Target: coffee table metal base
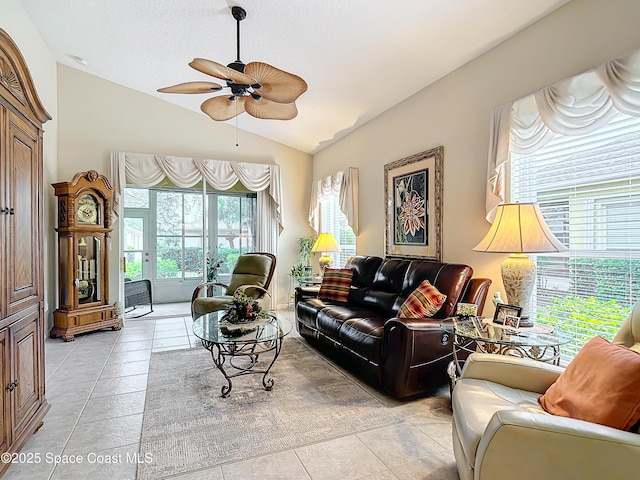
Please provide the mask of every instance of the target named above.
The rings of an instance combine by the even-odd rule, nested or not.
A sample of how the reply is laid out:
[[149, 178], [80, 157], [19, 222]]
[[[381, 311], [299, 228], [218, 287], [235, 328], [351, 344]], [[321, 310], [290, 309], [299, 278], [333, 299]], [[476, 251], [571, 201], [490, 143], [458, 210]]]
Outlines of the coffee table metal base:
[[[226, 398], [230, 394], [233, 384], [231, 379], [239, 376], [251, 374], [263, 374], [262, 383], [266, 391], [270, 391], [273, 388], [274, 382], [273, 378], [267, 378], [270, 370], [281, 352], [284, 336], [277, 339], [255, 344], [235, 343], [219, 343], [206, 340], [201, 340], [203, 345], [211, 354], [214, 363], [226, 379], [228, 384], [221, 387], [221, 396]], [[260, 355], [272, 351], [275, 353], [265, 370], [256, 369]], [[228, 361], [227, 367], [232, 367], [237, 372], [229, 374], [225, 368], [225, 364]], [[237, 360], [241, 358], [248, 359], [248, 363], [244, 364], [240, 364]]]

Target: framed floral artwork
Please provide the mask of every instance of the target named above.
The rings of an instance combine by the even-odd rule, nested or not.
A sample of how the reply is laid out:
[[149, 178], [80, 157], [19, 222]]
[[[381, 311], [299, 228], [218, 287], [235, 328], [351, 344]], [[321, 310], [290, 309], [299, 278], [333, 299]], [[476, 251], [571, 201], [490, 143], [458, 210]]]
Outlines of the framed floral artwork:
[[385, 196], [386, 208], [385, 250], [386, 256], [410, 258], [425, 258], [440, 261], [442, 257], [441, 239], [443, 147], [441, 146], [384, 165]]

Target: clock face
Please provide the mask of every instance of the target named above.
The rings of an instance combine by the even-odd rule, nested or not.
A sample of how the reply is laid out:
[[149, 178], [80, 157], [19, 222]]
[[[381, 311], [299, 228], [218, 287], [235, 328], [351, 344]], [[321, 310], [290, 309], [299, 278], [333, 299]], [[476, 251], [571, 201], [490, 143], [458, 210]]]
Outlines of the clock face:
[[96, 200], [93, 196], [87, 194], [80, 198], [78, 202], [77, 214], [78, 218], [78, 223], [83, 224], [96, 224], [98, 220], [98, 204]]

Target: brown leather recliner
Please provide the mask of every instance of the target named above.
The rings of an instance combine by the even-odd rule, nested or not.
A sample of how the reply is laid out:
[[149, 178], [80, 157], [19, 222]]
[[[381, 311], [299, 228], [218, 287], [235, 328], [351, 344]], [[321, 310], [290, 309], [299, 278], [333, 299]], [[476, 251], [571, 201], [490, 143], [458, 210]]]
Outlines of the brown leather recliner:
[[[347, 303], [317, 299], [318, 288], [297, 286], [295, 302], [296, 324], [300, 335], [334, 356], [362, 378], [398, 398], [428, 393], [447, 383], [446, 366], [452, 359], [452, 338], [440, 329], [441, 320], [454, 314], [458, 302], [476, 303], [481, 314], [491, 279], [472, 279], [472, 268], [466, 265], [445, 263], [425, 260], [385, 259], [373, 256], [354, 256], [347, 260], [346, 267], [355, 268]], [[434, 317], [413, 319], [397, 318], [399, 307], [425, 278], [448, 298]]]

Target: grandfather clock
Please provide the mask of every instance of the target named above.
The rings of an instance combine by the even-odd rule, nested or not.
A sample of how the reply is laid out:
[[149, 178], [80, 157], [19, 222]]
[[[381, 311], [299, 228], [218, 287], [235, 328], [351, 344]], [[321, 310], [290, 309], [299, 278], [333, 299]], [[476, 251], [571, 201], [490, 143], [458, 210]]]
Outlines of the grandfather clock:
[[110, 210], [113, 190], [108, 179], [93, 170], [76, 174], [71, 182], [60, 182], [52, 185], [58, 198], [58, 228], [59, 282], [59, 308], [54, 311], [54, 325], [49, 334], [53, 338], [61, 335], [65, 342], [74, 341], [74, 335], [109, 327], [119, 331], [121, 327], [119, 320], [115, 318], [115, 305], [108, 305], [108, 241], [111, 230]]

